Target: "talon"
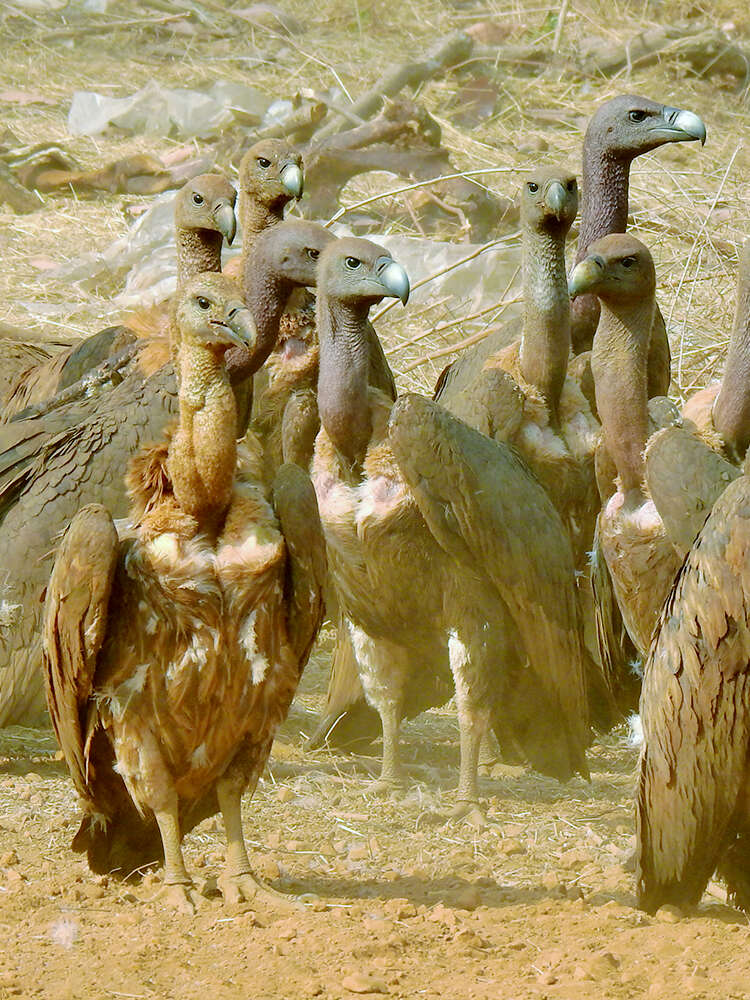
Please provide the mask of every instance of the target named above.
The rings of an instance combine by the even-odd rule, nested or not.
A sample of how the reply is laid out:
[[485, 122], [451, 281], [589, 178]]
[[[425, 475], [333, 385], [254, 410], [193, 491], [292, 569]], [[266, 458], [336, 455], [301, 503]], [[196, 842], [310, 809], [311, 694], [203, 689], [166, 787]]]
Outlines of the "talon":
[[218, 885], [224, 899], [225, 904], [231, 904], [243, 902], [264, 902], [273, 906], [296, 910], [305, 908], [297, 897], [282, 893], [264, 884], [251, 873], [247, 872], [234, 875], [224, 874], [218, 879]]
[[165, 885], [158, 894], [157, 898], [162, 900], [168, 906], [187, 916], [193, 916], [196, 912], [198, 899], [192, 883], [170, 883]]
[[484, 811], [477, 800], [460, 800], [451, 810], [449, 814], [451, 820], [461, 820], [477, 829], [481, 829], [487, 826], [487, 820]]
[[372, 782], [367, 785], [365, 790], [366, 794], [382, 797], [403, 792], [405, 786], [401, 778], [384, 778], [382, 777]]

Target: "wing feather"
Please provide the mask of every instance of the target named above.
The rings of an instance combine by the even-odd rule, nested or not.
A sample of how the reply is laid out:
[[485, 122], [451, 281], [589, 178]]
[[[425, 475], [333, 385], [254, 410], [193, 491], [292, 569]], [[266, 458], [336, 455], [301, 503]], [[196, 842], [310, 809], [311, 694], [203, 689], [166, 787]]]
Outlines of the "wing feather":
[[585, 690], [581, 624], [577, 600], [573, 554], [561, 520], [545, 491], [512, 449], [485, 437], [425, 398], [411, 394], [400, 397], [392, 410], [389, 437], [393, 453], [425, 519], [439, 544], [450, 554], [479, 569], [496, 588], [508, 608], [524, 644], [531, 668], [548, 694], [560, 707], [559, 716], [568, 731], [574, 758], [585, 771], [584, 749], [590, 741]]
[[287, 581], [287, 628], [290, 641], [300, 662], [300, 670], [304, 667], [321, 624], [324, 610], [323, 591], [327, 574], [326, 546], [314, 489], [307, 473], [294, 464], [285, 464], [280, 467], [273, 484], [273, 503], [286, 543], [288, 558]]
[[744, 477], [730, 485], [718, 501], [690, 551], [665, 604], [645, 668], [641, 706], [644, 740], [639, 766], [636, 811], [638, 841], [637, 872], [639, 903], [650, 912], [666, 903], [697, 904], [733, 833], [733, 823], [742, 817], [740, 798], [744, 795], [750, 735], [750, 480]]
[[73, 519], [59, 546], [47, 591], [43, 617], [43, 655], [47, 688], [47, 702], [53, 726], [79, 794], [86, 796], [89, 788], [86, 747], [85, 718], [87, 704], [93, 689], [98, 656], [106, 636], [109, 598], [116, 570], [119, 542], [111, 516], [100, 504], [91, 504], [82, 508]]

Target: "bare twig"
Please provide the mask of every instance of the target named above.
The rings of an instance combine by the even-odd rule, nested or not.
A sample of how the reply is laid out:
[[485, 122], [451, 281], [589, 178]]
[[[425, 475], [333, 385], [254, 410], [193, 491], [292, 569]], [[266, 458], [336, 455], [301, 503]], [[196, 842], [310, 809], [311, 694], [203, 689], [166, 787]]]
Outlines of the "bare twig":
[[66, 29], [61, 29], [46, 33], [40, 38], [43, 42], [55, 40], [79, 37], [86, 34], [96, 34], [135, 27], [160, 25], [189, 17], [189, 11], [157, 18], [138, 18], [122, 21], [98, 21], [94, 24], [80, 25]]
[[407, 185], [381, 193], [340, 209], [326, 222], [324, 226], [329, 227], [345, 215], [351, 212], [383, 199], [421, 188], [427, 187], [440, 182], [461, 178], [469, 179], [486, 174], [512, 172], [514, 168], [508, 167], [493, 167], [442, 175]]

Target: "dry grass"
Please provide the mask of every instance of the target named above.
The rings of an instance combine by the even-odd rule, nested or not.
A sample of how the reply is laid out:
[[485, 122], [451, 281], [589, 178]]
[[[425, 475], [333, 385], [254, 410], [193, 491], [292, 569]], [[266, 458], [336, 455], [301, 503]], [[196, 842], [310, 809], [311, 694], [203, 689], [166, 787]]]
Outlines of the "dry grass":
[[[495, 81], [500, 95], [496, 116], [468, 131], [453, 124], [458, 74], [427, 84], [419, 96], [438, 121], [455, 163], [460, 169], [506, 168], [477, 180], [496, 193], [513, 198], [521, 172], [539, 161], [578, 164], [585, 121], [602, 99], [630, 90], [698, 111], [709, 125], [708, 146], [682, 145], [666, 148], [637, 160], [632, 171], [631, 204], [634, 230], [650, 245], [657, 261], [662, 309], [668, 321], [675, 357], [675, 380], [684, 394], [719, 372], [732, 320], [737, 246], [744, 236], [745, 205], [750, 189], [750, 152], [742, 145], [749, 112], [733, 81], [700, 78], [669, 58], [659, 64], [611, 79], [590, 79], [580, 72], [549, 70], [535, 76], [503, 61], [472, 66]], [[117, 96], [127, 95], [153, 77], [168, 86], [199, 86], [218, 77], [249, 83], [277, 97], [303, 89], [337, 87], [355, 98], [401, 55], [421, 56], [441, 35], [483, 19], [506, 26], [508, 43], [552, 47], [559, 4], [543, 5], [537, 0], [494, 0], [473, 4], [412, 0], [396, 5], [380, 0], [323, 0], [316, 4], [282, 0], [281, 6], [305, 24], [306, 32], [287, 40], [231, 20], [212, 3], [197, 7], [206, 24], [193, 19], [155, 29], [113, 31], [69, 41], [45, 39], [49, 32], [61, 26], [61, 14], [30, 13], [3, 21], [0, 51], [0, 91], [13, 87], [38, 92], [54, 104], [3, 104], [4, 124], [23, 142], [59, 141], [87, 167], [137, 151], [165, 152], [176, 140], [113, 134], [94, 138], [68, 138], [65, 121], [73, 90], [91, 89]], [[46, 197], [38, 212], [21, 218], [0, 205], [0, 245], [5, 265], [0, 276], [0, 319], [48, 340], [63, 340], [95, 330], [112, 315], [111, 298], [118, 286], [107, 282], [90, 291], [46, 278], [40, 259], [71, 260], [86, 250], [103, 249], [128, 228], [123, 208], [140, 198], [105, 195], [80, 202], [72, 194]], [[451, 355], [445, 351], [502, 320], [502, 307], [463, 321], [468, 310], [460, 299], [440, 297], [427, 308], [388, 312], [378, 325], [403, 386], [428, 388]], [[659, 22], [670, 23], [690, 17], [717, 25], [733, 20], [738, 40], [750, 45], [750, 15], [728, 2], [704, 3], [572, 0], [560, 38], [560, 55], [572, 61], [591, 35], [621, 40]], [[109, 22], [191, 9], [191, 3], [117, 3], [104, 18]], [[371, 206], [383, 214], [383, 231], [417, 234], [401, 195]], [[349, 203], [398, 186], [390, 176], [373, 174], [354, 180], [344, 194]], [[459, 240], [458, 227], [448, 223], [444, 235]], [[219, 154], [219, 166], [230, 166]]]

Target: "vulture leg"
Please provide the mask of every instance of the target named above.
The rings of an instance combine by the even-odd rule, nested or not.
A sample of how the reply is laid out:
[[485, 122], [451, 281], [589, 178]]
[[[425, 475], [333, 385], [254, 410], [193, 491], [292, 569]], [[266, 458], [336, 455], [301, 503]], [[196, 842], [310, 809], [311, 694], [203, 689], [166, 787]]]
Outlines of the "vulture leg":
[[490, 708], [481, 681], [488, 674], [486, 669], [476, 670], [476, 661], [481, 658], [479, 654], [479, 643], [466, 643], [455, 633], [449, 638], [449, 653], [451, 668], [455, 679], [457, 709], [460, 739], [460, 759], [459, 782], [457, 795], [458, 805], [453, 815], [461, 815], [469, 811], [466, 807], [477, 806], [479, 802], [478, 783], [478, 772], [480, 748], [484, 739], [489, 734], [490, 718]]
[[245, 776], [240, 770], [230, 767], [227, 773], [217, 783], [217, 797], [224, 824], [227, 843], [226, 867], [218, 883], [226, 904], [245, 901], [266, 902], [276, 906], [282, 905], [286, 907], [294, 906], [294, 898], [278, 892], [263, 884], [252, 872], [244, 837], [241, 815], [241, 798], [247, 784]]
[[403, 714], [404, 695], [403, 679], [409, 673], [408, 654], [402, 648], [385, 640], [374, 641], [349, 621], [348, 626], [354, 651], [360, 665], [362, 683], [366, 699], [377, 711], [381, 720], [383, 736], [383, 750], [381, 776], [367, 788], [371, 794], [383, 794], [394, 790], [402, 784], [402, 776], [400, 754], [400, 725]]

